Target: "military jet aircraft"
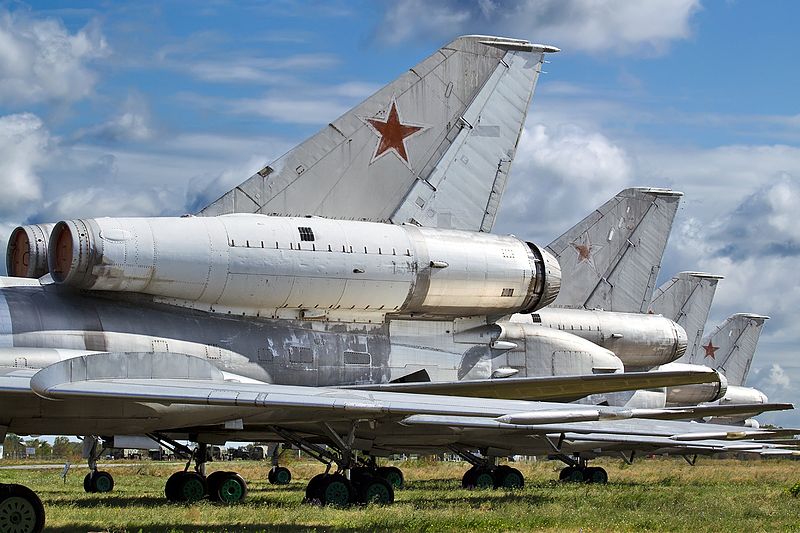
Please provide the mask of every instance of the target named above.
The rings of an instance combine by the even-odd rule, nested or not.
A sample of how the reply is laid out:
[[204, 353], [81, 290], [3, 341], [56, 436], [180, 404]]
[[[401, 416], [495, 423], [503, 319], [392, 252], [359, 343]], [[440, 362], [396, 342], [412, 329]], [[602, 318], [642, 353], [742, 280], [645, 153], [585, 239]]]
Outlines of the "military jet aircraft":
[[[586, 446], [582, 434], [628, 441], [638, 434], [652, 447], [691, 441], [690, 447], [763, 449], [758, 442], [731, 444], [729, 438], [776, 436], [774, 431], [720, 428], [697, 435], [692, 425], [645, 422], [605, 427], [606, 419], [667, 418], [691, 416], [691, 409], [634, 411], [627, 409], [356, 390], [373, 382], [435, 380], [437, 387], [463, 388], [462, 362], [490, 360], [513, 351], [526, 354], [517, 341], [560, 338], [544, 328], [515, 327], [518, 337], [509, 337], [500, 320], [513, 313], [535, 311], [557, 298], [561, 268], [548, 250], [514, 237], [489, 234], [544, 54], [557, 49], [513, 39], [471, 36], [457, 39], [204, 210], [202, 217], [68, 220], [14, 232], [8, 272], [37, 276], [45, 254], [48, 274], [41, 279], [5, 278], [0, 281], [0, 341], [19, 368], [29, 361], [18, 349], [33, 350], [31, 358], [63, 357], [41, 370], [7, 369], [0, 385], [4, 429], [24, 434], [145, 435], [177, 447], [177, 436], [197, 442], [196, 469], [170, 477], [164, 490], [170, 499], [191, 499], [205, 494], [231, 502], [244, 497], [246, 482], [231, 472], [204, 478], [205, 448], [216, 441], [252, 439], [287, 440], [338, 469], [309, 483], [308, 498], [335, 503], [392, 499], [391, 486], [369, 472], [346, 479], [355, 464], [354, 452], [429, 448], [502, 449], [522, 453]], [[491, 384], [529, 396], [578, 397], [591, 392], [709, 379], [696, 373], [665, 375], [607, 375], [498, 379]], [[612, 353], [575, 336], [563, 337], [553, 360], [587, 353], [612, 360]], [[25, 505], [35, 528], [41, 526], [38, 499], [17, 486], [6, 487], [0, 506]], [[88, 490], [109, 490], [114, 480], [94, 467], [84, 482]], [[268, 215], [284, 206], [309, 206], [298, 217]], [[510, 471], [494, 468], [482, 474], [505, 483]]]

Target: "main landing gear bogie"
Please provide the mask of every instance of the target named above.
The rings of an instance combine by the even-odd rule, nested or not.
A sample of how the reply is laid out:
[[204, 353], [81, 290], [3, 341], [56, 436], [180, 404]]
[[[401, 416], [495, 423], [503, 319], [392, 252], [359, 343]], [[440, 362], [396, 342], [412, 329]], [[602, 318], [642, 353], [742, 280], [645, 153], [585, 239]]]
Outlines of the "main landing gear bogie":
[[370, 504], [389, 505], [394, 502], [394, 491], [391, 484], [383, 478], [366, 471], [359, 471], [353, 468], [350, 481], [342, 473], [328, 474], [319, 474], [311, 479], [306, 489], [305, 501], [309, 503], [316, 503], [324, 506], [345, 507], [354, 504]]
[[168, 501], [179, 503], [192, 503], [200, 500], [207, 496], [210, 501], [231, 504], [240, 503], [247, 495], [248, 489], [245, 481], [237, 472], [223, 471], [216, 471], [205, 477], [196, 472], [186, 471], [180, 471], [171, 475], [168, 479], [165, 486], [165, 495]]
[[581, 482], [601, 484], [606, 484], [608, 481], [608, 475], [605, 469], [598, 467], [576, 466], [567, 466], [560, 471], [559, 476], [559, 480], [565, 482], [581, 483]]
[[484, 465], [475, 465], [466, 471], [462, 479], [462, 487], [468, 489], [520, 489], [524, 487], [524, 476], [518, 469], [505, 465], [494, 466]]

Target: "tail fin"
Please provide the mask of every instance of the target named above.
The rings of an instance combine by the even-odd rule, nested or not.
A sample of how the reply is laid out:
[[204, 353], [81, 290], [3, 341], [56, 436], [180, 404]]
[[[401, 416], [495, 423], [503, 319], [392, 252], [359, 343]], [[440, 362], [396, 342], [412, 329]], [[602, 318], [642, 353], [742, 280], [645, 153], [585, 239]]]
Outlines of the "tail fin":
[[334, 218], [353, 218], [485, 231], [491, 230], [545, 54], [559, 49], [522, 40], [484, 36], [463, 36], [448, 44], [329, 125], [199, 212], [206, 216], [234, 213], [312, 214]]
[[770, 317], [742, 312], [731, 316], [704, 338], [702, 345], [694, 354], [694, 359], [692, 363], [706, 365], [722, 372], [728, 380], [729, 385], [742, 386], [747, 378], [764, 322]]
[[676, 322], [683, 327], [686, 332], [688, 340], [687, 350], [678, 362], [688, 363], [693, 354], [697, 352], [701, 345], [703, 332], [719, 280], [724, 276], [695, 272], [680, 272], [669, 281], [656, 289], [649, 311], [656, 314], [660, 314]]
[[644, 313], [648, 308], [659, 271], [663, 254], [682, 193], [665, 189], [649, 188], [630, 188], [622, 191], [550, 244], [546, 249], [557, 257], [561, 266], [564, 283], [553, 306], [590, 309], [599, 308], [609, 311]]

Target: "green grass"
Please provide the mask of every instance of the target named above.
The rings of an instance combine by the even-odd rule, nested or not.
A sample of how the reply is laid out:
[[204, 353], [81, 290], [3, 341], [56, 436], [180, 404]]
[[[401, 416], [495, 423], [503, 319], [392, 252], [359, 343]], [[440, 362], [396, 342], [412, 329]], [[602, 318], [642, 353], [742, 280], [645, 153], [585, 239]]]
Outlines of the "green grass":
[[218, 468], [238, 471], [249, 481], [249, 496], [244, 504], [227, 506], [205, 502], [191, 505], [166, 503], [162, 492], [165, 479], [177, 467], [155, 464], [110, 469], [116, 483], [113, 494], [87, 495], [81, 486], [85, 468], [75, 469], [63, 483], [57, 470], [33, 471], [0, 471], [0, 481], [26, 484], [41, 496], [47, 512], [47, 531], [172, 532], [305, 531], [524, 531], [528, 530], [575, 531], [800, 531], [800, 500], [788, 490], [800, 480], [800, 462], [777, 460], [744, 462], [702, 459], [692, 468], [679, 459], [643, 460], [629, 467], [615, 460], [596, 461], [608, 470], [610, 483], [604, 486], [563, 484], [556, 481], [560, 463], [553, 462], [515, 464], [526, 475], [526, 487], [521, 491], [461, 490], [460, 479], [467, 465], [460, 463], [434, 463], [422, 461], [398, 463], [406, 475], [407, 488], [397, 492], [394, 506], [341, 509], [324, 508], [301, 504], [307, 479], [323, 469], [314, 463], [290, 463], [294, 478], [290, 486], [276, 487], [266, 482], [267, 463], [246, 462], [212, 463], [209, 471]]

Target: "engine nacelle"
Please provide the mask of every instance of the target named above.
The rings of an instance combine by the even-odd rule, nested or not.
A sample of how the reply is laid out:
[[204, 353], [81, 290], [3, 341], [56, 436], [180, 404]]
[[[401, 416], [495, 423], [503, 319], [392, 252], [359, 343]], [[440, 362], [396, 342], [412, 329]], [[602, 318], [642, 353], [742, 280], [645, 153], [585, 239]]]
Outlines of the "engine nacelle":
[[768, 402], [768, 397], [762, 392], [752, 387], [734, 386], [729, 386], [726, 393], [724, 395], [719, 401], [720, 405], [731, 404], [764, 404]]
[[50, 236], [55, 224], [35, 224], [16, 227], [13, 231], [7, 244], [6, 263], [8, 276], [32, 278], [38, 278], [48, 273], [48, 244]]
[[[701, 403], [712, 402], [724, 397], [728, 390], [728, 382], [724, 375], [718, 372], [717, 373], [720, 379], [718, 383], [710, 383], [676, 386], [666, 388], [666, 406], [675, 406], [696, 405]], [[702, 365], [696, 365], [680, 363], [671, 363], [669, 364], [660, 366], [658, 370], [669, 371], [708, 371], [710, 368]]]
[[622, 360], [627, 370], [636, 369], [650, 369], [660, 365], [669, 363], [681, 357], [686, 351], [688, 342], [685, 330], [677, 323], [661, 315], [657, 315], [557, 308], [547, 308], [529, 317], [511, 318], [515, 320], [539, 322], [543, 326], [568, 332], [588, 340], [611, 351]]
[[560, 268], [554, 257], [539, 247], [510, 236], [368, 222], [334, 220], [315, 217], [276, 217], [261, 215], [228, 215], [217, 217], [87, 219], [58, 222], [51, 235], [49, 265], [55, 283], [87, 290], [136, 292], [157, 296], [176, 304], [214, 311], [272, 314], [281, 309], [303, 309], [310, 316], [336, 311], [376, 312], [415, 317], [497, 315], [532, 312], [554, 301], [560, 286]]

